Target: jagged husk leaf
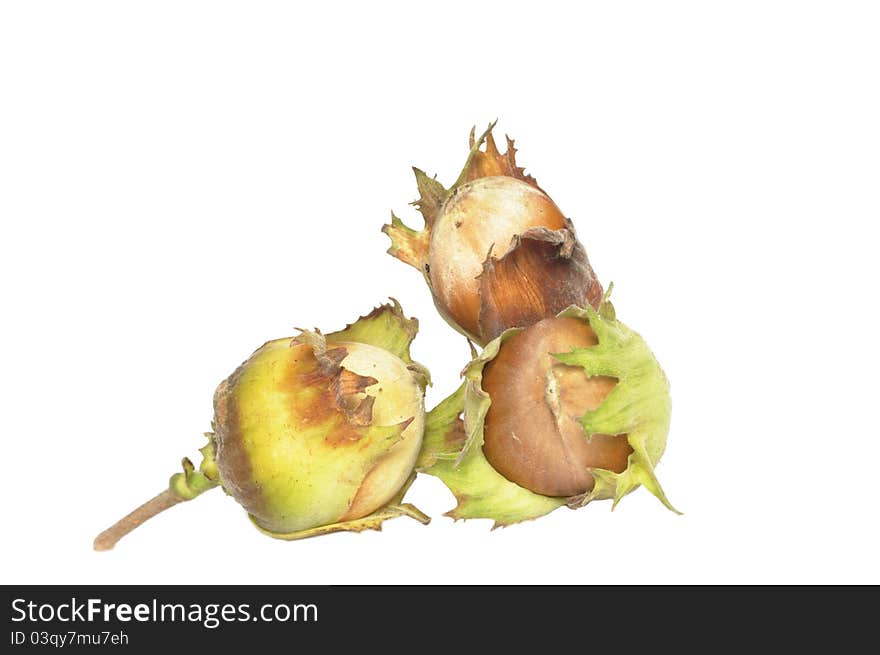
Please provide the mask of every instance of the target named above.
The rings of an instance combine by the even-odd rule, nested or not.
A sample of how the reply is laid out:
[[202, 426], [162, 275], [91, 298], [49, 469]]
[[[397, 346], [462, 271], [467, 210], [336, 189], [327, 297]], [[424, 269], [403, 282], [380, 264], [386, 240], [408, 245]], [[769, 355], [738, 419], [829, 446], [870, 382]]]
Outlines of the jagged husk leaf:
[[417, 168], [413, 167], [420, 195], [419, 199], [410, 203], [418, 208], [424, 218], [424, 228], [420, 231], [410, 228], [392, 212], [391, 223], [383, 226], [382, 230], [391, 240], [391, 245], [387, 252], [402, 261], [418, 269], [430, 285], [430, 280], [427, 274], [428, 251], [430, 246], [431, 230], [434, 222], [450, 192], [438, 181]]
[[598, 344], [588, 348], [574, 349], [566, 353], [554, 353], [555, 358], [568, 365], [582, 367], [588, 376], [611, 376], [619, 381], [599, 407], [586, 413], [580, 420], [588, 438], [594, 434], [625, 434], [632, 449], [627, 468], [621, 474], [599, 468], [591, 470], [596, 483], [590, 492], [570, 499], [570, 507], [579, 507], [598, 499], [613, 499], [613, 509], [622, 497], [643, 485], [670, 510], [679, 513], [670, 503], [654, 473], [654, 469], [664, 451], [671, 418], [671, 403], [668, 381], [655, 357], [641, 336], [617, 320], [612, 305], [606, 300], [597, 311], [590, 307], [571, 307], [560, 313], [559, 317], [572, 317], [587, 321], [598, 338]]
[[420, 195], [419, 199], [410, 203], [417, 207], [423, 217], [426, 227], [430, 228], [433, 224], [443, 204], [450, 194], [450, 190], [445, 189], [441, 183], [434, 177], [430, 177], [423, 171], [413, 166], [413, 170]]
[[410, 503], [402, 503], [402, 500], [415, 478], [415, 472], [390, 502], [385, 506], [363, 518], [340, 522], [289, 533], [276, 533], [262, 527], [255, 521], [253, 516], [248, 515], [254, 526], [262, 533], [277, 539], [291, 541], [338, 532], [359, 532], [367, 530], [381, 531], [383, 523], [387, 520], [401, 516], [408, 516], [425, 525], [429, 524], [432, 519]]
[[383, 523], [387, 520], [401, 516], [408, 516], [426, 525], [430, 522], [430, 518], [413, 505], [408, 503], [398, 505], [388, 505], [367, 516], [360, 519], [336, 523], [290, 533], [277, 533], [269, 531], [261, 527], [251, 518], [253, 524], [262, 533], [277, 539], [291, 541], [338, 532], [359, 532], [367, 530], [381, 531]]
[[375, 308], [370, 313], [339, 331], [324, 336], [328, 344], [348, 341], [368, 344], [382, 348], [403, 360], [422, 385], [430, 384], [430, 373], [427, 368], [413, 360], [410, 354], [410, 346], [418, 331], [418, 320], [414, 317], [407, 319], [398, 301], [393, 298], [388, 298], [391, 302]]
[[464, 374], [466, 379], [459, 389], [428, 414], [423, 449], [417, 464], [420, 471], [439, 477], [455, 495], [458, 505], [446, 515], [456, 519], [485, 518], [495, 520], [494, 528], [540, 517], [565, 504], [565, 499], [548, 497], [536, 494], [506, 479], [489, 464], [482, 451], [484, 419], [491, 403], [489, 396], [481, 388], [483, 366], [496, 356], [501, 343], [520, 330], [511, 329], [487, 345], [482, 354], [470, 363]]
[[465, 384], [462, 384], [455, 392], [443, 400], [432, 410], [426, 414], [423, 444], [415, 465], [417, 470], [427, 472], [438, 460], [455, 458], [461, 450], [465, 440], [463, 424], [461, 417], [464, 402]]
[[[464, 167], [453, 189], [461, 184], [484, 177], [497, 176], [513, 177], [540, 189], [534, 177], [525, 174], [525, 169], [516, 165], [514, 142], [509, 136], [505, 136], [507, 147], [506, 153], [500, 153], [496, 145], [492, 132], [498, 120], [492, 122], [479, 138], [475, 140], [475, 128], [471, 130], [469, 139], [470, 151]], [[486, 146], [485, 150], [480, 149], [484, 142]]]
[[184, 501], [190, 500], [220, 484], [220, 478], [215, 457], [216, 453], [216, 445], [214, 439], [214, 433], [208, 432], [204, 435], [208, 440], [207, 444], [198, 451], [202, 454], [202, 460], [197, 470], [189, 457], [184, 457], [181, 462], [183, 471], [176, 473], [169, 478], [169, 490], [177, 498]]
[[414, 230], [403, 223], [401, 219], [392, 212], [391, 217], [391, 223], [383, 226], [382, 230], [392, 241], [387, 253], [418, 269], [425, 275], [430, 241], [430, 231], [428, 227], [421, 231]]

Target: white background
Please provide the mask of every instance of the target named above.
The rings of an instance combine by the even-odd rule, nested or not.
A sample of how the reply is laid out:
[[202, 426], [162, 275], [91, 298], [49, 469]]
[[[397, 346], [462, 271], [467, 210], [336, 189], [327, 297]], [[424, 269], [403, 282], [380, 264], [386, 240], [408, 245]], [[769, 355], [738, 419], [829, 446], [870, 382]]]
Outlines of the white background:
[[[880, 213], [880, 18], [875, 2], [701, 2], [539, 3], [6, 2], [0, 10], [0, 271], [2, 275], [2, 526], [0, 582], [11, 583], [880, 583], [880, 468], [877, 226]], [[453, 390], [469, 353], [465, 342], [437, 316], [420, 275], [384, 253], [388, 240], [379, 230], [392, 209], [417, 226], [411, 164], [452, 183], [466, 155], [468, 130], [499, 117], [498, 131], [516, 137], [520, 160], [574, 222], [601, 279], [614, 284], [618, 316], [646, 337], [673, 383], [673, 425], [658, 475], [683, 516], [672, 515], [643, 489], [626, 498], [613, 514], [606, 502], [490, 533], [488, 521], [455, 522], [442, 516], [454, 501], [438, 480], [419, 479], [409, 498], [435, 518], [428, 528], [403, 518], [388, 523], [382, 533], [340, 534], [290, 544], [259, 535], [236, 503], [218, 491], [170, 510], [103, 554], [90, 549], [95, 534], [164, 486], [184, 455], [195, 456], [211, 419], [213, 388], [266, 339], [293, 334], [293, 326], [337, 329], [393, 294], [422, 324], [413, 354], [434, 372], [429, 406]]]

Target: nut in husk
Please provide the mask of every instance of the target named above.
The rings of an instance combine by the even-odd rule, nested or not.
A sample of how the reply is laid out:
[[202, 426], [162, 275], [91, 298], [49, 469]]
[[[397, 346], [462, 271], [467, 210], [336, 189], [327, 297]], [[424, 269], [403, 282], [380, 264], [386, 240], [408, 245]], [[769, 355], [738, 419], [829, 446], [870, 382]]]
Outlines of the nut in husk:
[[109, 549], [118, 539], [152, 515], [180, 501], [189, 500], [219, 485], [246, 509], [255, 525], [266, 534], [288, 540], [342, 530], [379, 529], [383, 520], [405, 514], [426, 523], [429, 519], [413, 506], [400, 502], [414, 475], [413, 468], [422, 444], [424, 428], [424, 393], [428, 371], [410, 359], [409, 346], [417, 331], [417, 320], [405, 318], [397, 302], [379, 308], [340, 331], [326, 335], [302, 330], [300, 336], [269, 341], [252, 354], [214, 393], [214, 431], [202, 451], [203, 461], [198, 470], [185, 458], [183, 472], [172, 476], [169, 488], [98, 537], [95, 548]]
[[491, 343], [464, 369], [465, 384], [428, 415], [424, 449], [418, 464], [420, 470], [440, 477], [459, 501], [449, 515], [455, 518], [491, 518], [499, 526], [539, 517], [565, 505], [576, 509], [594, 500], [613, 499], [613, 508], [626, 495], [642, 485], [670, 509], [674, 511], [653, 472], [664, 451], [670, 423], [671, 403], [667, 378], [642, 337], [616, 319], [613, 307], [605, 298], [598, 309], [572, 307], [528, 327], [508, 329]]
[[477, 140], [471, 132], [469, 156], [457, 181], [448, 189], [418, 169], [414, 169], [420, 198], [415, 202], [426, 224], [422, 232], [411, 229], [392, 213], [392, 222], [382, 229], [393, 241], [389, 253], [422, 271], [439, 312], [455, 328], [482, 346], [510, 327], [524, 327], [573, 305], [598, 305], [603, 291], [590, 265], [585, 250], [576, 237], [573, 226], [547, 194], [516, 163], [513, 141], [507, 138], [507, 151], [501, 154], [492, 135], [493, 123]]

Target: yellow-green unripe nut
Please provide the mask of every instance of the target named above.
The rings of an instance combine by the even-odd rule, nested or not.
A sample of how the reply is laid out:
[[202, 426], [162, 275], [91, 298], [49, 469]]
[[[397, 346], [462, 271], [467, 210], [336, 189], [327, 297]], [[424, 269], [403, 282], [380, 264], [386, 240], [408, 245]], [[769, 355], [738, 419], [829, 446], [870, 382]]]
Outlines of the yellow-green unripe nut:
[[299, 336], [269, 341], [252, 354], [214, 393], [214, 432], [207, 433], [208, 444], [200, 449], [203, 458], [198, 468], [185, 457], [182, 471], [173, 475], [167, 488], [99, 535], [93, 544], [97, 550], [107, 550], [137, 526], [166, 509], [220, 485], [246, 509], [255, 525], [269, 536], [290, 540], [334, 532], [379, 529], [385, 520], [404, 515], [428, 524], [429, 518], [402, 499], [415, 475], [414, 466], [422, 445], [425, 425], [424, 390], [429, 381], [428, 371], [410, 358], [410, 345], [418, 330], [418, 320], [405, 318], [397, 301], [377, 308], [340, 331], [325, 335], [303, 330]]
[[295, 339], [280, 339], [265, 344], [219, 387], [214, 399], [217, 460], [222, 486], [248, 511], [258, 526], [273, 533], [289, 533], [367, 516], [390, 501], [410, 477], [422, 441], [424, 414], [422, 386], [403, 360], [383, 349], [365, 343], [343, 342], [328, 344], [325, 352], [317, 355], [312, 345]]

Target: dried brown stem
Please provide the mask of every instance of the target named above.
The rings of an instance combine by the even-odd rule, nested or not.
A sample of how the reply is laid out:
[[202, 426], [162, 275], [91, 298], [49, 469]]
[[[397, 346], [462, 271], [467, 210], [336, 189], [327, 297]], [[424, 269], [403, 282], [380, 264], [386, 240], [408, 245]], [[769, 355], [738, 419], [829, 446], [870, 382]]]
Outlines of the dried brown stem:
[[146, 521], [167, 509], [184, 500], [174, 495], [170, 490], [166, 489], [125, 516], [112, 526], [97, 536], [94, 542], [94, 550], [103, 551], [112, 549], [119, 540]]

